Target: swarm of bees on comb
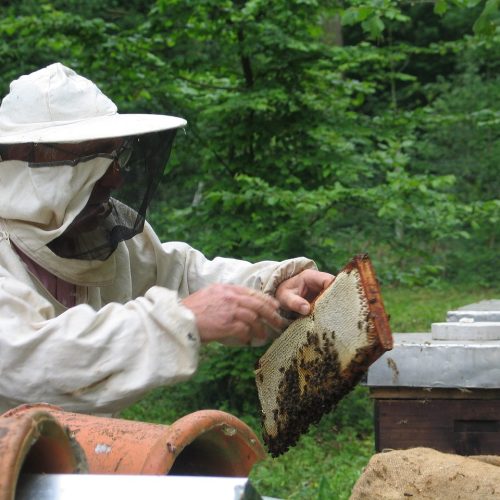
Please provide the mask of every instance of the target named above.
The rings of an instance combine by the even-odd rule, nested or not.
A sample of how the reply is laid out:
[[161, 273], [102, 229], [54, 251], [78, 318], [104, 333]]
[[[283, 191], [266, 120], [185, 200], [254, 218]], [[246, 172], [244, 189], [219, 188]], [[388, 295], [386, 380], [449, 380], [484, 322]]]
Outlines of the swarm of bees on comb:
[[386, 351], [392, 348], [392, 337], [379, 286], [369, 257], [365, 254], [354, 257], [337, 275], [331, 285], [319, 295], [312, 305], [310, 314], [295, 320], [288, 327], [271, 345], [257, 363], [255, 374], [257, 387], [262, 413], [262, 430], [264, 441], [271, 455], [278, 456], [287, 451], [312, 424], [318, 423], [322, 416], [334, 409], [337, 404], [360, 380], [370, 365]]

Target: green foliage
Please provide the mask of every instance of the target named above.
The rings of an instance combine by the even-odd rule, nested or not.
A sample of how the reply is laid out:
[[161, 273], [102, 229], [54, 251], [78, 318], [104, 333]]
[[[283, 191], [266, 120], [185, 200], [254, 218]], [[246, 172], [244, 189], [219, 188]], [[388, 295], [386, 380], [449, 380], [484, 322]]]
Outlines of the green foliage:
[[[252, 368], [259, 357], [263, 353], [262, 349], [229, 347], [218, 344], [210, 344], [205, 347], [202, 353], [200, 368], [193, 381], [198, 387], [199, 393], [203, 395], [203, 407], [216, 407], [241, 414], [252, 414], [252, 409], [256, 408], [258, 400], [254, 382], [254, 376]], [[258, 419], [257, 414], [252, 415]]]
[[500, 24], [500, 2], [497, 0], [486, 0], [484, 8], [481, 14], [474, 24], [474, 31], [479, 34], [488, 35], [492, 35], [496, 33]]
[[[492, 283], [498, 280], [498, 270], [490, 265], [498, 240], [498, 196], [495, 187], [499, 108], [497, 86], [499, 39], [494, 28], [498, 10], [495, 2], [439, 0], [433, 7], [389, 0], [383, 2], [351, 0], [344, 4], [314, 1], [159, 0], [155, 2], [77, 2], [70, 0], [34, 2], [26, 0], [7, 7], [0, 22], [0, 54], [3, 64], [2, 87], [18, 75], [59, 59], [89, 77], [117, 102], [121, 111], [159, 112], [185, 116], [189, 124], [185, 135], [179, 134], [165, 184], [150, 217], [163, 239], [184, 239], [209, 255], [228, 255], [250, 259], [281, 259], [300, 254], [312, 256], [322, 268], [335, 271], [354, 253], [369, 251], [383, 281], [417, 284], [471, 276], [479, 282]], [[328, 25], [335, 27], [335, 37], [327, 36]]]
[[[210, 255], [230, 255], [254, 260], [264, 258], [281, 259], [298, 254], [308, 254], [323, 268], [337, 269], [355, 252], [370, 251], [383, 280], [410, 284], [431, 283], [445, 276], [457, 276], [452, 270], [456, 255], [471, 255], [470, 248], [478, 244], [478, 231], [470, 232], [471, 221], [487, 234], [491, 226], [485, 220], [487, 208], [461, 195], [470, 192], [473, 184], [490, 190], [494, 184], [481, 164], [485, 182], [477, 178], [466, 185], [459, 169], [444, 170], [433, 167], [450, 154], [447, 145], [434, 142], [439, 157], [425, 158], [425, 145], [434, 140], [428, 132], [444, 113], [434, 114], [436, 99], [423, 106], [399, 110], [399, 94], [407, 102], [437, 89], [436, 84], [417, 87], [418, 75], [396, 70], [414, 56], [426, 62], [444, 49], [447, 58], [456, 45], [431, 45], [425, 50], [395, 43], [397, 22], [410, 23], [408, 14], [384, 16], [391, 19], [392, 41], [379, 47], [365, 41], [342, 47], [324, 45], [321, 32], [310, 28], [314, 10], [321, 11], [317, 4], [295, 5], [264, 13], [260, 2], [252, 3], [251, 11], [229, 2], [221, 11], [209, 2], [185, 15], [196, 26], [203, 26], [201, 40], [198, 31], [182, 35], [182, 51], [188, 42], [197, 45], [197, 71], [191, 71], [186, 88], [192, 108], [199, 107], [190, 122], [191, 140], [203, 146], [209, 154], [196, 162], [197, 185], [189, 184], [188, 189], [198, 189], [196, 203], [187, 202], [177, 210], [168, 202], [159, 205], [154, 220], [164, 238], [187, 239]], [[374, 14], [377, 8], [352, 5], [344, 13], [360, 12], [358, 22]], [[483, 266], [473, 257], [461, 276]], [[481, 280], [492, 283], [498, 276], [487, 271]], [[218, 12], [215, 27], [207, 22]], [[496, 105], [493, 97], [488, 103], [490, 113]], [[436, 94], [447, 96], [442, 87]], [[252, 19], [267, 20], [254, 25]], [[477, 81], [467, 88], [477, 89]], [[426, 160], [427, 169], [419, 168]]]
[[297, 447], [276, 459], [268, 458], [255, 466], [251, 473], [250, 478], [260, 493], [273, 497], [291, 499], [330, 499], [341, 500], [348, 499], [353, 486], [373, 452], [373, 442], [371, 437], [360, 438], [349, 431], [338, 434], [325, 423], [321, 428], [314, 430], [303, 436]]

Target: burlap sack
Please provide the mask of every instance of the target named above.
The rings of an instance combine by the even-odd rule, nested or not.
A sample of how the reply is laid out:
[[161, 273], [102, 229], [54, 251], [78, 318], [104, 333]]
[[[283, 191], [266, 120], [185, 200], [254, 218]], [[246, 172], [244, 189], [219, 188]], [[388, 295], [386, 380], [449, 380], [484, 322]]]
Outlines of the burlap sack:
[[413, 449], [384, 452], [373, 456], [353, 489], [350, 500], [370, 499], [397, 500], [419, 499], [450, 500], [500, 499], [500, 456], [481, 456], [467, 457], [439, 452], [429, 448], [415, 448]]

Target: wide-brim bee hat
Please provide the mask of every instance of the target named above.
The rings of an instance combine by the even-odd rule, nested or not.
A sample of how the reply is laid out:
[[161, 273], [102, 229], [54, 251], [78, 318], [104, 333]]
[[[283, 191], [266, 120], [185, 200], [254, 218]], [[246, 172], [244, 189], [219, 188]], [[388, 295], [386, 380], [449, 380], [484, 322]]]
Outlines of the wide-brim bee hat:
[[155, 114], [118, 114], [116, 105], [91, 81], [60, 63], [55, 63], [30, 74], [22, 76], [10, 83], [10, 91], [4, 98], [0, 107], [0, 144], [43, 143], [68, 143], [115, 137], [133, 136], [182, 127], [186, 125], [185, 119], [172, 116]]

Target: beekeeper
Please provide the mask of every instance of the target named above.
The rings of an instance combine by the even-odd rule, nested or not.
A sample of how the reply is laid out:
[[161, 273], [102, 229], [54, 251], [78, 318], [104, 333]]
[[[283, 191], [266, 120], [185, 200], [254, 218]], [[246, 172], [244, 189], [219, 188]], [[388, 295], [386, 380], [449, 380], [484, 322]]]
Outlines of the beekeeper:
[[93, 83], [58, 62], [12, 82], [0, 110], [0, 412], [26, 402], [48, 402], [73, 411], [114, 413], [140, 398], [149, 389], [187, 379], [197, 368], [200, 343], [214, 341], [232, 344], [260, 344], [285, 326], [279, 309], [304, 314], [309, 311], [309, 301], [333, 279], [331, 274], [318, 272], [312, 261], [302, 257], [278, 263], [269, 261], [254, 264], [229, 258], [206, 259], [200, 252], [181, 242], [162, 243], [144, 217], [168, 159], [176, 130], [186, 124], [183, 119], [164, 115], [118, 114], [116, 106]]

